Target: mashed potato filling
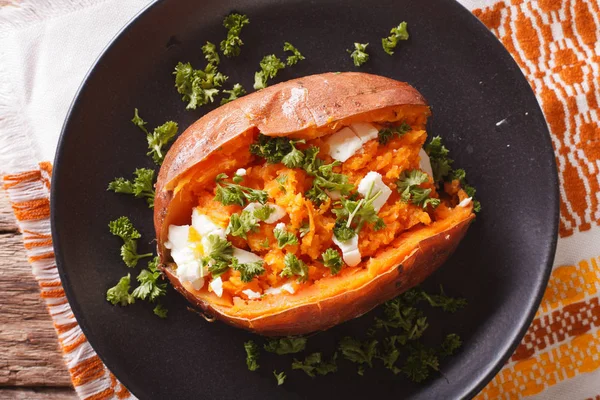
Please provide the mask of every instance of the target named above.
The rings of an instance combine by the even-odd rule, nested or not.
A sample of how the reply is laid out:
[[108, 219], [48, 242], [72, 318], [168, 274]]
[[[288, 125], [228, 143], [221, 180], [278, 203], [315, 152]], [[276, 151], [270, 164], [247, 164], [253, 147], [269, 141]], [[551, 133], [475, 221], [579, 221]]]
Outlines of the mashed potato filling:
[[[345, 175], [352, 189], [343, 196], [339, 192], [326, 190], [326, 199], [318, 202], [308, 195], [316, 178], [306, 169], [286, 166], [283, 162], [272, 163], [252, 154], [247, 163], [223, 172], [233, 175], [194, 191], [194, 205], [190, 225], [170, 225], [166, 244], [176, 265], [175, 273], [182, 282], [196, 291], [208, 291], [219, 297], [222, 303], [233, 305], [239, 300], [260, 301], [266, 297], [292, 295], [346, 269], [366, 269], [369, 259], [390, 245], [404, 232], [419, 225], [426, 226], [448, 214], [450, 208], [467, 198], [459, 187], [446, 185], [441, 201], [432, 177], [433, 172], [427, 154], [422, 150], [427, 133], [420, 129], [410, 129], [382, 143], [376, 135], [384, 127], [376, 124], [356, 123], [323, 138], [292, 141], [293, 151], [304, 152], [312, 146], [319, 148], [318, 158], [325, 164], [333, 163], [332, 172]], [[359, 207], [369, 205], [376, 212], [371, 221], [352, 225], [354, 217], [351, 206], [340, 225], [340, 211], [346, 200], [355, 201]], [[239, 204], [226, 204], [217, 194], [219, 185], [227, 188], [242, 185], [246, 199]], [[425, 193], [432, 203], [407, 201], [406, 192], [417, 188], [416, 193]], [[339, 238], [333, 233], [346, 228], [358, 232], [351, 238]], [[428, 174], [417, 184], [411, 183], [409, 171]], [[267, 195], [256, 201], [251, 189]]]

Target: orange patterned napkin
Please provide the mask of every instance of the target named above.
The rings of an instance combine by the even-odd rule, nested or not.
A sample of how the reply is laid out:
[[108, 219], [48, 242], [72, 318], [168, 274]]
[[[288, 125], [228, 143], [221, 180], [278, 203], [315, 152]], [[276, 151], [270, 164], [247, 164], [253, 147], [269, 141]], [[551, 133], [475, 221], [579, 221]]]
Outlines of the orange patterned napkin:
[[[600, 172], [600, 125], [599, 121], [600, 83], [600, 0], [506, 0], [498, 2], [487, 0], [460, 0], [500, 39], [519, 64], [536, 93], [549, 124], [561, 181], [560, 235], [554, 269], [540, 309], [518, 349], [500, 372], [476, 398], [481, 399], [543, 398], [548, 399], [600, 399]], [[110, 373], [90, 346], [73, 316], [57, 273], [50, 234], [49, 207], [49, 180], [52, 165], [41, 160], [53, 159], [61, 124], [77, 85], [105, 44], [132, 15], [149, 0], [62, 0], [44, 1], [20, 0], [19, 7], [0, 7], [0, 109], [0, 173], [22, 231], [30, 263], [53, 320], [75, 388], [82, 399], [131, 399], [135, 398]], [[69, 61], [78, 59], [56, 70], [54, 53], [59, 49]], [[14, 76], [7, 69], [30, 73]]]

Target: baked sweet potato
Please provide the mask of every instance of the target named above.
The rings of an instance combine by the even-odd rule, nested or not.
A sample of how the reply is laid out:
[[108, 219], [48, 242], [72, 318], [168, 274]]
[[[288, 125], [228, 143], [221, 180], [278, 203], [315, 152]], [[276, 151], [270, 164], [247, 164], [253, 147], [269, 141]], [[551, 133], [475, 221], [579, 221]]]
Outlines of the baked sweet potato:
[[447, 259], [465, 234], [474, 216], [468, 196], [455, 184], [451, 192], [438, 191], [422, 148], [426, 138], [425, 126], [430, 110], [424, 98], [409, 84], [365, 73], [327, 73], [288, 81], [251, 94], [215, 109], [190, 126], [176, 141], [166, 156], [157, 181], [154, 220], [162, 268], [176, 289], [192, 303], [231, 325], [266, 335], [295, 335], [325, 329], [361, 315], [423, 281]]

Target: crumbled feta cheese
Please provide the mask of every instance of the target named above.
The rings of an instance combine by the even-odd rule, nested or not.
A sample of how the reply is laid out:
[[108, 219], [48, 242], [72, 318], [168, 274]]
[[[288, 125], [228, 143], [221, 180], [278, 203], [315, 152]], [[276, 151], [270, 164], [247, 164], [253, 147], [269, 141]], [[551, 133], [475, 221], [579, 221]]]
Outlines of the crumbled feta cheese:
[[472, 199], [472, 197], [469, 197], [464, 199], [459, 203], [460, 208], [461, 207], [466, 207], [471, 203]]
[[235, 175], [241, 176], [245, 176], [247, 172], [246, 169], [242, 168], [241, 168], [236, 171]]
[[382, 175], [376, 172], [371, 171], [361, 180], [359, 184], [357, 189], [359, 193], [366, 197], [371, 190], [370, 197], [372, 197], [380, 192], [382, 193], [373, 201], [373, 209], [377, 212], [381, 209], [391, 195], [392, 191], [382, 180]]
[[360, 252], [358, 248], [358, 235], [353, 236], [352, 238], [346, 241], [339, 241], [334, 235], [332, 239], [335, 244], [339, 247], [342, 252], [344, 262], [349, 266], [354, 266], [358, 265], [361, 261], [361, 256]]
[[334, 133], [325, 139], [325, 141], [329, 147], [329, 155], [336, 160], [344, 162], [357, 152], [362, 147], [363, 143], [359, 137], [349, 128], [346, 127], [337, 132]]
[[279, 230], [286, 231], [286, 227], [285, 223], [279, 223], [275, 226], [275, 230]]
[[243, 293], [251, 300], [257, 299], [261, 298], [261, 294], [250, 289], [246, 289], [241, 292]]
[[268, 218], [263, 222], [270, 224], [274, 223], [281, 219], [287, 215], [285, 209], [278, 205], [270, 203], [263, 205], [257, 202], [252, 202], [247, 205], [244, 209], [244, 211], [248, 211], [252, 213], [257, 209], [267, 206], [274, 210]]
[[351, 125], [350, 124], [350, 129], [354, 131], [354, 132], [361, 140], [363, 144], [378, 137], [378, 129], [372, 125], [368, 123], [356, 123]]
[[429, 156], [427, 154], [424, 149], [420, 149], [419, 155], [420, 157], [420, 169], [424, 171], [429, 175], [433, 177], [433, 173], [431, 164]]
[[242, 264], [254, 262], [258, 261], [262, 261], [262, 258], [255, 254], [251, 252], [234, 247], [233, 248], [233, 257], [237, 258], [239, 263]]
[[209, 287], [218, 297], [222, 297], [223, 291], [223, 283], [221, 277], [219, 276], [211, 281], [209, 285]]
[[291, 283], [286, 283], [279, 287], [270, 287], [265, 290], [264, 293], [268, 295], [277, 295], [282, 293], [282, 291], [286, 291], [291, 294], [295, 294], [295, 289]]

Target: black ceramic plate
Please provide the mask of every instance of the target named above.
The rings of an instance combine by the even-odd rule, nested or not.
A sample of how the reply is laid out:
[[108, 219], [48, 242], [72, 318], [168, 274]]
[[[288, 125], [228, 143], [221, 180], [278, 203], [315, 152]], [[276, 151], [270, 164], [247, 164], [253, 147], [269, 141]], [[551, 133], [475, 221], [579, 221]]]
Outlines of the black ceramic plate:
[[[557, 174], [546, 124], [533, 94], [515, 62], [489, 31], [466, 10], [452, 0], [386, 0], [375, 3], [359, 0], [204, 0], [166, 0], [157, 2], [134, 19], [109, 46], [86, 78], [66, 120], [56, 160], [52, 190], [53, 234], [58, 266], [73, 310], [88, 339], [108, 367], [138, 398], [173, 399], [358, 398], [393, 394], [394, 398], [445, 399], [474, 396], [494, 374], [515, 348], [534, 315], [548, 278], [555, 248], [558, 214]], [[199, 48], [208, 40], [218, 43], [226, 34], [221, 21], [232, 9], [247, 14], [252, 22], [242, 33], [245, 44], [240, 57], [222, 62], [221, 69], [230, 76], [229, 83], [239, 82], [251, 89], [254, 73], [263, 54], [281, 54], [283, 41], [290, 41], [302, 51], [307, 60], [281, 72], [276, 81], [322, 72], [356, 70], [346, 51], [355, 42], [369, 42], [371, 59], [361, 70], [409, 82], [427, 98], [434, 112], [428, 128], [431, 135], [442, 135], [457, 165], [466, 169], [484, 207], [456, 253], [425, 285], [433, 289], [442, 282], [448, 293], [466, 297], [471, 305], [455, 315], [433, 315], [428, 335], [439, 339], [444, 333], [457, 332], [465, 339], [461, 352], [442, 364], [443, 373], [423, 384], [413, 384], [380, 368], [357, 377], [355, 367], [344, 367], [337, 373], [314, 381], [299, 371], [290, 372], [285, 386], [277, 387], [268, 364], [290, 371], [284, 361], [268, 360], [256, 374], [246, 370], [242, 343], [252, 335], [219, 323], [209, 324], [186, 308], [186, 302], [172, 290], [167, 297], [168, 320], [154, 317], [151, 305], [141, 303], [125, 308], [110, 306], [104, 299], [106, 289], [128, 272], [118, 256], [118, 241], [107, 232], [108, 221], [127, 214], [144, 235], [140, 250], [153, 250], [152, 212], [139, 200], [106, 192], [107, 183], [117, 176], [129, 176], [135, 167], [151, 167], [143, 134], [129, 122], [136, 106], [152, 127], [172, 118], [184, 128], [208, 111], [208, 107], [187, 112], [173, 86], [172, 70], [178, 61], [189, 61], [199, 67], [205, 64]], [[311, 346], [323, 348], [346, 334], [364, 332], [368, 324], [364, 318], [346, 323], [311, 339]], [[379, 39], [402, 20], [408, 21], [411, 39], [400, 44], [394, 57], [383, 53]]]

